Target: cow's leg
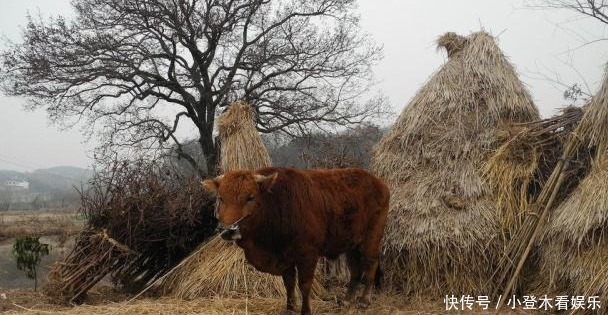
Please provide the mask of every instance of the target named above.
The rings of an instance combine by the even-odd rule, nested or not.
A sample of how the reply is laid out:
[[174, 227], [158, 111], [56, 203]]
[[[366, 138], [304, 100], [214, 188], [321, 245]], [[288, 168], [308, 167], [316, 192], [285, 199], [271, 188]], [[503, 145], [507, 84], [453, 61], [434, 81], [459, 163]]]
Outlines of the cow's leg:
[[385, 223], [385, 217], [381, 217], [371, 224], [372, 227], [368, 236], [361, 246], [361, 256], [363, 271], [363, 278], [364, 290], [360, 301], [359, 302], [359, 306], [365, 308], [369, 306], [371, 302], [371, 293], [374, 283], [379, 262], [380, 245], [382, 240]]
[[314, 277], [318, 256], [315, 256], [308, 259], [302, 261], [297, 265], [298, 271], [298, 283], [302, 298], [301, 315], [307, 315], [311, 314], [310, 297], [310, 293]]
[[343, 306], [348, 306], [355, 300], [357, 292], [361, 279], [362, 275], [361, 260], [361, 255], [357, 249], [354, 249], [347, 253], [347, 259], [350, 275], [350, 281], [348, 285], [347, 291], [344, 297], [340, 302]]
[[287, 295], [287, 302], [286, 306], [287, 310], [286, 314], [293, 312], [295, 312], [296, 305], [295, 296], [295, 287], [296, 279], [295, 277], [296, 273], [295, 266], [291, 266], [282, 274], [282, 278], [284, 283]]
[[376, 274], [378, 267], [378, 253], [373, 257], [367, 256], [363, 258], [363, 266], [364, 270], [363, 279], [364, 289], [361, 298], [359, 302], [359, 307], [366, 308], [370, 305], [371, 301], [371, 292], [373, 287]]

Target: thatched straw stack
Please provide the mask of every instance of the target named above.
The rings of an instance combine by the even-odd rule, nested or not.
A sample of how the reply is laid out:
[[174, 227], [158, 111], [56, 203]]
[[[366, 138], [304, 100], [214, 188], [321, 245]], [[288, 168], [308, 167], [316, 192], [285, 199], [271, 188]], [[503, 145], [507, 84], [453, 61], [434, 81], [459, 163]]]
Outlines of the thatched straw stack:
[[[602, 302], [608, 301], [608, 241], [606, 237], [608, 229], [608, 72], [604, 77], [604, 84], [588, 106], [575, 135], [587, 146], [593, 154], [591, 165], [585, 177], [566, 199], [555, 210], [551, 216], [540, 245], [540, 267], [537, 281], [544, 285], [540, 290], [553, 291], [570, 295], [599, 295]], [[603, 305], [602, 314], [608, 313]]]
[[263, 167], [271, 166], [271, 160], [268, 152], [256, 128], [255, 121], [255, 114], [254, 110], [250, 105], [243, 101], [238, 101], [231, 104], [228, 110], [219, 117], [218, 126], [221, 142], [220, 169], [224, 172], [235, 169], [257, 169]]
[[[548, 210], [563, 201], [586, 173], [590, 163], [590, 153], [588, 149], [579, 146], [576, 135], [576, 131], [585, 112], [583, 108], [569, 107], [562, 110], [561, 114], [550, 118], [532, 122], [511, 124], [499, 130], [499, 134], [506, 140], [494, 153], [485, 166], [485, 176], [494, 187], [498, 198], [497, 205], [505, 215], [503, 221], [505, 229], [506, 242], [504, 252], [497, 265], [491, 283], [498, 286], [493, 294], [507, 296], [528, 285], [536, 269], [533, 249], [543, 228], [541, 223], [546, 221]], [[559, 178], [567, 178], [566, 182]]]
[[442, 296], [451, 292], [483, 293], [485, 282], [490, 278], [495, 261], [502, 248], [501, 225], [503, 214], [497, 210], [493, 189], [482, 178], [481, 170], [490, 152], [499, 144], [495, 132], [500, 125], [513, 122], [524, 122], [538, 119], [538, 113], [528, 93], [516, 73], [491, 36], [479, 31], [465, 38], [449, 32], [439, 39], [439, 46], [447, 49], [449, 60], [420, 90], [403, 111], [392, 128], [377, 146], [373, 161], [373, 170], [386, 180], [392, 192], [389, 217], [384, 244], [384, 269], [387, 279], [394, 285], [413, 293], [428, 293]]
[[[211, 297], [218, 296], [223, 298], [230, 297], [240, 297], [273, 298], [285, 296], [285, 290], [281, 277], [274, 276], [269, 274], [260, 272], [247, 263], [243, 250], [234, 244], [223, 240], [219, 236], [202, 245], [193, 255], [164, 282], [163, 286], [174, 297], [186, 299], [192, 299], [200, 297]], [[324, 292], [324, 288], [316, 281], [313, 288], [313, 292], [320, 293]]]
[[[495, 186], [498, 199], [498, 206], [511, 216], [506, 218], [509, 226], [513, 228], [522, 223], [527, 208], [531, 200], [535, 199], [557, 163], [564, 148], [564, 144], [579, 122], [583, 114], [583, 109], [576, 107], [568, 107], [563, 109], [561, 114], [553, 117], [537, 121], [525, 123], [515, 123], [504, 126], [497, 131], [497, 136], [503, 143], [493, 154], [484, 167], [484, 176]], [[577, 173], [577, 168], [568, 171]]]
[[[281, 278], [257, 271], [247, 262], [242, 249], [234, 244], [215, 237], [195, 251], [184, 264], [164, 281], [164, 289], [176, 297], [190, 299], [197, 297], [211, 296], [234, 297], [238, 296], [259, 297], [277, 297], [285, 294], [284, 286]], [[225, 172], [230, 170], [241, 169], [254, 169], [270, 166], [271, 162], [269, 155], [255, 126], [255, 113], [250, 105], [241, 100], [232, 104], [219, 118], [219, 131], [222, 143], [220, 161], [221, 170]], [[323, 287], [316, 281], [313, 290], [317, 293], [323, 292]]]

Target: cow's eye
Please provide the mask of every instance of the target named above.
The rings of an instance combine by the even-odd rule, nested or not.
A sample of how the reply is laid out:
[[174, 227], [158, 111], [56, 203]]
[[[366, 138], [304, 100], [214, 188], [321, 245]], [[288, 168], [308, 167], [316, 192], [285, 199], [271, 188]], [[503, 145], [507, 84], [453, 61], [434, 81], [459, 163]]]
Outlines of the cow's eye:
[[246, 199], [247, 202], [253, 201], [254, 200], [254, 196], [253, 195], [249, 195]]

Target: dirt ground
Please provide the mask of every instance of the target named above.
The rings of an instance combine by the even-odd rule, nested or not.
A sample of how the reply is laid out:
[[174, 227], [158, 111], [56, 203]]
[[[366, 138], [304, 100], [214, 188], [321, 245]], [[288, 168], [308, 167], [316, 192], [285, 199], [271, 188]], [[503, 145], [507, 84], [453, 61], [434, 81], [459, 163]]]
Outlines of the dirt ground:
[[[110, 287], [102, 285], [93, 288], [88, 294], [84, 304], [77, 306], [62, 304], [31, 289], [2, 287], [0, 282], [0, 314], [59, 314], [74, 315], [89, 314], [112, 315], [176, 314], [200, 314], [223, 315], [246, 314], [284, 314], [285, 303], [283, 299], [253, 298], [226, 298], [218, 297], [202, 298], [188, 301], [174, 298], [148, 296], [131, 301], [129, 296], [117, 292]], [[371, 307], [365, 310], [354, 307], [347, 308], [339, 307], [335, 299], [330, 301], [312, 300], [313, 314], [336, 314], [340, 315], [371, 314], [399, 314], [403, 315], [426, 314], [493, 314], [495, 310], [483, 311], [478, 308], [465, 311], [446, 311], [445, 303], [442, 298], [436, 300], [407, 298], [401, 295], [382, 294], [375, 294]], [[6, 243], [11, 238], [25, 233], [58, 237], [64, 235], [66, 240], [81, 230], [83, 222], [72, 212], [16, 213], [0, 213], [0, 241], [4, 237]], [[531, 314], [520, 310], [505, 310], [500, 314]], [[338, 291], [331, 296], [339, 295]]]
[[[219, 315], [240, 314], [282, 314], [284, 309], [284, 301], [280, 299], [244, 298], [202, 298], [189, 301], [164, 297], [158, 298], [149, 297], [130, 301], [128, 296], [115, 292], [109, 287], [94, 288], [90, 293], [84, 305], [76, 306], [56, 304], [43, 295], [29, 290], [4, 290], [0, 288], [0, 314], [64, 314], [68, 315], [95, 314], [130, 314], [134, 315], [155, 314], [182, 314], [186, 315], [201, 314]], [[339, 307], [335, 301], [328, 301], [314, 300], [312, 304], [314, 314], [337, 314], [341, 315], [370, 314], [397, 314], [403, 315], [426, 314], [490, 314], [494, 312], [477, 310], [460, 312], [454, 311], [446, 312], [444, 301], [434, 301], [409, 299], [399, 295], [375, 294], [372, 306], [366, 310], [362, 310], [355, 307], [345, 308]], [[505, 310], [500, 314], [533, 314], [518, 310]]]

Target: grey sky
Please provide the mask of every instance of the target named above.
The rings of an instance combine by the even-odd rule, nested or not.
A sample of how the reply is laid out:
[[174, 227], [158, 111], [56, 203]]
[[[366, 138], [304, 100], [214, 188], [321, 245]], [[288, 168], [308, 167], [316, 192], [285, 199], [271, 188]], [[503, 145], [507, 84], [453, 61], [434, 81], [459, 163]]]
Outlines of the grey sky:
[[[482, 28], [499, 37], [499, 44], [516, 68], [532, 94], [543, 116], [549, 116], [566, 103], [562, 97], [564, 88], [548, 81], [542, 76], [559, 77], [566, 84], [586, 81], [592, 93], [598, 87], [608, 55], [605, 42], [588, 45], [583, 44], [598, 38], [607, 38], [607, 28], [592, 19], [583, 19], [580, 15], [567, 11], [533, 10], [525, 6], [524, 0], [467, 0], [451, 1], [359, 0], [363, 28], [379, 43], [383, 44], [385, 57], [375, 70], [380, 89], [388, 96], [397, 114], [402, 109], [433, 72], [445, 62], [445, 54], [435, 50], [435, 39], [449, 30], [465, 35]], [[57, 126], [49, 124], [43, 111], [29, 112], [22, 109], [23, 100], [0, 96], [0, 169], [29, 170], [60, 165], [88, 166], [90, 161], [88, 152], [96, 143], [84, 143], [78, 129], [60, 131]], [[71, 12], [69, 0], [1, 0], [0, 33], [13, 40], [19, 40], [20, 28], [26, 21], [25, 17], [28, 10], [34, 14], [39, 10], [45, 16]]]

